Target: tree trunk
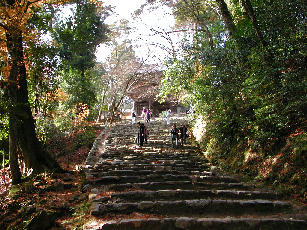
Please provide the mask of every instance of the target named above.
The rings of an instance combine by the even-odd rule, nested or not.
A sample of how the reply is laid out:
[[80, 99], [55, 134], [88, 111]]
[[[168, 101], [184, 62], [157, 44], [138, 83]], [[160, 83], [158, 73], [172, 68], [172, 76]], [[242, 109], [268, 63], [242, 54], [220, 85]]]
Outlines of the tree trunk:
[[10, 118], [9, 125], [10, 132], [9, 139], [9, 163], [12, 179], [12, 184], [19, 184], [21, 181], [21, 174], [20, 169], [18, 163], [18, 159], [17, 146], [18, 140], [16, 134], [17, 132], [13, 129], [15, 129], [14, 120], [13, 122]]
[[214, 48], [214, 44], [212, 34], [211, 34], [207, 25], [204, 21], [199, 21], [199, 23], [201, 26], [201, 27], [205, 32], [209, 40], [209, 44], [212, 51]]
[[264, 47], [265, 46], [267, 45], [260, 30], [257, 19], [256, 19], [252, 5], [250, 1], [251, 0], [242, 0], [240, 1], [243, 8], [246, 12], [251, 21], [256, 32], [256, 34], [258, 38]]
[[232, 17], [228, 9], [227, 5], [224, 0], [216, 0], [216, 1], [218, 4], [220, 12], [224, 21], [225, 25], [229, 32], [230, 37], [235, 35], [235, 25], [233, 21]]
[[[56, 161], [51, 158], [44, 150], [43, 152], [41, 145], [36, 137], [34, 121], [28, 99], [28, 92], [26, 76], [26, 69], [24, 61], [23, 44], [22, 32], [17, 26], [6, 31], [7, 46], [9, 55], [11, 59], [11, 67], [8, 79], [8, 95], [10, 103], [9, 113], [10, 125], [15, 127], [10, 127], [10, 135], [17, 141], [22, 153], [27, 167], [32, 168], [34, 173], [57, 168], [59, 170], [59, 166]], [[16, 154], [12, 152], [13, 155]]]

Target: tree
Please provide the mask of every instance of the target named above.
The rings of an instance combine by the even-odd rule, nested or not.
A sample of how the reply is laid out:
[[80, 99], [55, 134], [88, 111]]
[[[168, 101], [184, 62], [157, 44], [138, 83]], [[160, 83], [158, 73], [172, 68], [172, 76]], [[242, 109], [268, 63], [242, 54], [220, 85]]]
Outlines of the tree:
[[253, 7], [250, 1], [251, 0], [241, 0], [241, 3], [242, 7], [245, 11], [251, 21], [256, 32], [256, 34], [261, 43], [265, 46], [266, 45], [266, 41], [265, 43], [263, 35], [259, 27], [259, 24], [257, 19], [255, 15]]
[[118, 111], [121, 105], [129, 90], [133, 85], [135, 81], [140, 79], [140, 77], [137, 73], [141, 70], [144, 65], [144, 61], [140, 60], [136, 58], [135, 53], [130, 42], [126, 40], [122, 43], [118, 44], [114, 40], [115, 44], [114, 49], [111, 54], [105, 68], [107, 71], [106, 75], [102, 76], [108, 81], [108, 94], [107, 99], [109, 115], [112, 120]]
[[104, 23], [104, 21], [108, 14], [106, 10], [87, 0], [77, 0], [74, 9], [74, 15], [63, 21], [58, 21], [54, 27], [52, 34], [52, 36], [59, 47], [61, 61], [62, 61], [63, 76], [66, 83], [64, 89], [70, 96], [69, 104], [72, 106], [80, 103], [85, 104], [90, 108], [95, 104], [96, 98], [93, 85], [92, 84], [87, 73], [95, 64], [95, 54], [97, 46], [107, 39], [107, 35], [110, 31]]
[[4, 168], [7, 163], [8, 158], [9, 154], [8, 145], [8, 130], [9, 126], [8, 123], [9, 123], [7, 110], [8, 104], [5, 97], [4, 92], [0, 87], [0, 152], [2, 160], [2, 167]]
[[[35, 39], [38, 31], [31, 27], [28, 23], [35, 11], [41, 7], [43, 3], [56, 4], [62, 4], [70, 1], [50, 0], [6, 0], [0, 2], [0, 36], [2, 59], [1, 73], [2, 77], [1, 82], [1, 86], [5, 91], [5, 95], [9, 102], [8, 110], [9, 118], [10, 148], [9, 152], [13, 183], [19, 183], [21, 177], [18, 165], [17, 156], [17, 152], [20, 151], [27, 168], [31, 168], [36, 173], [52, 169], [59, 169], [57, 162], [48, 155], [42, 148], [36, 135], [35, 128], [35, 122], [33, 117], [29, 100], [29, 95], [27, 77], [28, 74], [26, 65], [27, 57], [25, 54], [26, 45]], [[85, 69], [85, 65], [81, 65], [81, 70]]]
[[235, 35], [235, 24], [231, 15], [228, 9], [227, 5], [224, 0], [216, 0], [216, 2], [219, 8], [219, 10], [224, 21], [225, 25], [228, 30], [230, 35]]
[[110, 26], [111, 32], [108, 43], [108, 47], [112, 49], [111, 53], [105, 62], [106, 63], [97, 63], [95, 70], [101, 79], [96, 79], [96, 85], [100, 89], [96, 91], [100, 93], [98, 105], [100, 107], [98, 119], [105, 118], [109, 119], [112, 122], [127, 100], [128, 92], [135, 83], [143, 77], [137, 73], [142, 70], [146, 69], [145, 60], [138, 58], [135, 53], [132, 43], [127, 37], [131, 33], [131, 28], [129, 25], [129, 21], [125, 20], [121, 20]]
[[214, 48], [214, 44], [213, 37], [212, 33], [210, 32], [209, 23], [211, 21], [215, 18], [216, 21], [216, 17], [212, 12], [211, 6], [204, 3], [204, 1], [200, 0], [182, 0], [177, 2], [174, 6], [174, 15], [178, 18], [176, 19], [181, 21], [192, 20], [196, 25], [196, 31], [205, 31], [206, 34], [209, 41], [209, 44], [212, 50]]
[[61, 21], [55, 27], [52, 36], [60, 47], [60, 56], [62, 59], [64, 68], [72, 67], [74, 69], [78, 70], [83, 77], [86, 70], [94, 66], [95, 62], [95, 54], [97, 46], [107, 39], [108, 27], [103, 23], [108, 14], [102, 7], [99, 8], [94, 4], [86, 0], [77, 0], [74, 16], [69, 18], [65, 22]]
[[187, 39], [184, 44], [184, 59], [175, 59], [168, 63], [168, 68], [165, 73], [161, 95], [165, 96], [170, 93], [187, 93], [184, 98], [188, 98], [194, 107], [196, 116], [202, 115], [207, 123], [206, 136], [203, 140], [205, 148], [217, 150], [213, 154], [218, 159], [224, 159], [230, 156], [242, 157], [241, 148], [251, 149], [270, 154], [283, 142], [288, 135], [299, 127], [304, 129], [304, 118], [306, 114], [303, 108], [306, 100], [306, 83], [303, 72], [305, 58], [302, 31], [304, 19], [305, 6], [301, 0], [291, 1], [271, 1], [270, 6], [261, 1], [217, 1], [201, 1], [201, 3], [211, 5], [210, 9], [215, 16], [213, 21], [208, 21], [216, 46], [213, 50], [204, 42], [207, 37], [201, 33], [196, 33], [193, 41]]
[[24, 45], [27, 33], [32, 34], [30, 31], [27, 31], [27, 20], [29, 19], [32, 6], [39, 2], [38, 0], [29, 1], [9, 0], [1, 1], [0, 16], [0, 22], [1, 38], [4, 42], [3, 43], [7, 50], [6, 59], [6, 64], [2, 71], [2, 75], [4, 75], [4, 86], [9, 104], [9, 123], [10, 143], [9, 145], [10, 165], [13, 183], [19, 183], [21, 178], [18, 162], [17, 151], [20, 149], [27, 167], [32, 168], [34, 173], [36, 173], [51, 169], [58, 169], [59, 167], [56, 161], [49, 156], [42, 148], [37, 138], [35, 131], [35, 125], [29, 102], [27, 79], [27, 72], [25, 64]]

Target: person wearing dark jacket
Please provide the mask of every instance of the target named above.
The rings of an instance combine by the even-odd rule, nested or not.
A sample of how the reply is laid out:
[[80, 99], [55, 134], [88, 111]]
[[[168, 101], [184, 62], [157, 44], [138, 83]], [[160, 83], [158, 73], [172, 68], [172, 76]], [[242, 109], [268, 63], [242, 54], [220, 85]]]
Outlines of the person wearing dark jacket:
[[186, 128], [185, 124], [182, 124], [180, 128], [179, 127], [180, 137], [181, 146], [183, 146], [186, 142], [186, 138], [188, 137], [187, 130], [187, 126]]
[[145, 128], [144, 124], [143, 124], [139, 122], [138, 123], [138, 142], [139, 146], [143, 146], [145, 137]]
[[172, 129], [171, 130], [171, 142], [173, 147], [177, 147], [178, 145], [178, 135], [179, 131], [177, 127], [176, 128], [176, 124], [174, 124]]

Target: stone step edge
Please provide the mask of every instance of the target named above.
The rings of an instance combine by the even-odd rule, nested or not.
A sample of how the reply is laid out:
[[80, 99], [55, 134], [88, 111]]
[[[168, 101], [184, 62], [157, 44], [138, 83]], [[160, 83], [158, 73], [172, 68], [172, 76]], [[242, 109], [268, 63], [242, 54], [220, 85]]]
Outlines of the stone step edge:
[[218, 175], [214, 175], [209, 171], [198, 171], [194, 169], [188, 170], [176, 170], [178, 169], [171, 170], [173, 169], [167, 170], [166, 169], [160, 170], [139, 169], [127, 170], [118, 170], [110, 169], [103, 172], [97, 172], [90, 171], [88, 172], [91, 176], [96, 178], [110, 176], [135, 176], [140, 175], [140, 174], [144, 176], [155, 175], [162, 175], [166, 174], [173, 175], [180, 175], [194, 176], [201, 177], [206, 176], [219, 178], [219, 176]]
[[199, 176], [197, 177], [193, 175], [180, 175], [166, 174], [162, 175], [158, 174], [151, 174], [143, 176], [108, 176], [96, 177], [91, 174], [87, 174], [86, 179], [90, 182], [94, 184], [111, 184], [123, 182], [127, 183], [138, 182], [147, 182], [145, 181], [153, 182], [164, 181], [168, 179], [177, 181], [184, 180], [190, 180], [195, 183], [196, 182], [214, 182], [235, 183], [239, 183], [239, 181], [238, 180], [231, 177], [209, 176]]
[[[95, 227], [101, 229], [108, 230], [133, 229], [159, 229], [160, 226], [164, 226], [162, 229], [166, 229], [165, 227], [167, 225], [169, 230], [176, 229], [210, 229], [212, 226], [212, 229], [228, 229], [227, 226], [230, 227], [231, 225], [236, 226], [241, 228], [239, 229], [260, 229], [263, 227], [275, 227], [280, 226], [279, 230], [288, 229], [294, 229], [301, 230], [306, 229], [307, 225], [307, 222], [304, 220], [284, 218], [217, 218], [202, 218], [180, 217], [174, 218], [159, 218], [137, 219], [125, 219], [106, 221]], [[83, 228], [84, 230], [88, 230], [92, 229], [89, 222]]]
[[104, 141], [105, 143], [105, 140], [109, 134], [111, 130], [111, 127], [107, 126], [104, 129], [95, 140], [92, 147], [89, 152], [87, 157], [85, 161], [85, 168], [90, 168], [94, 167], [97, 162], [99, 161], [101, 152], [104, 152], [105, 146]]
[[215, 214], [213, 213], [233, 215], [235, 216], [249, 213], [250, 214], [263, 214], [268, 212], [273, 213], [279, 213], [286, 210], [290, 210], [292, 206], [289, 202], [281, 201], [272, 201], [259, 199], [249, 200], [225, 200], [199, 199], [194, 200], [165, 201], [146, 201], [136, 202], [114, 203], [107, 203], [105, 204], [96, 202], [92, 202], [91, 211], [91, 215], [96, 216], [103, 216], [112, 213], [130, 214], [136, 212], [162, 214], [166, 214], [170, 215], [184, 213], [188, 212], [193, 215], [198, 214]]
[[157, 197], [162, 198], [176, 198], [185, 199], [182, 197], [189, 196], [193, 196], [194, 200], [196, 196], [200, 197], [221, 198], [230, 198], [228, 199], [242, 198], [239, 200], [246, 199], [266, 199], [271, 200], [275, 199], [275, 200], [279, 199], [278, 194], [273, 192], [267, 191], [254, 191], [222, 189], [195, 189], [197, 190], [182, 189], [170, 190], [172, 189], [156, 190], [155, 191], [149, 190], [142, 190], [121, 192], [117, 192], [113, 193], [108, 196], [104, 196], [100, 198], [96, 199], [101, 193], [96, 189], [92, 189], [89, 195], [89, 200], [95, 201], [99, 199], [106, 201], [119, 198], [119, 199], [130, 200], [135, 200], [141, 198], [148, 201], [153, 199], [157, 199]]
[[212, 190], [214, 189], [218, 189], [220, 190], [226, 188], [224, 187], [231, 188], [238, 188], [247, 190], [249, 189], [253, 189], [255, 188], [247, 184], [241, 182], [237, 183], [216, 183], [198, 182], [186, 181], [182, 180], [184, 181], [173, 181], [153, 182], [129, 183], [118, 183], [105, 185], [101, 185], [95, 186], [95, 188], [97, 192], [95, 193], [99, 193], [109, 191], [114, 187], [129, 188], [142, 188], [150, 186], [159, 186], [163, 185], [168, 186], [179, 186], [175, 188], [180, 189], [180, 186], [186, 186], [204, 187], [208, 186], [212, 188]]
[[175, 155], [160, 153], [158, 151], [154, 153], [151, 153], [141, 152], [137, 154], [123, 153], [116, 155], [112, 153], [108, 154], [108, 152], [104, 152], [106, 153], [100, 155], [101, 160], [111, 160], [120, 158], [125, 159], [130, 159], [143, 157], [141, 158], [146, 159], [155, 159], [168, 160], [170, 161], [178, 159], [181, 160], [185, 161], [189, 160], [188, 161], [194, 160], [192, 161], [202, 161], [202, 163], [206, 163], [209, 161], [199, 156], [190, 154], [191, 153], [187, 153], [184, 156], [179, 154]]

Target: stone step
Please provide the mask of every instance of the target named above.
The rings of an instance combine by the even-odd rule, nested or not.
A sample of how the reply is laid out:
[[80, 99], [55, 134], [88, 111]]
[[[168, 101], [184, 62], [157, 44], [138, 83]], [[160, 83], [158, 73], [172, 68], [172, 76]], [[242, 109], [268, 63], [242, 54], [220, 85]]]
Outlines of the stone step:
[[[103, 223], [99, 226], [99, 229], [110, 230], [179, 230], [277, 230], [303, 230], [307, 229], [307, 222], [303, 220], [292, 219], [274, 218], [265, 217], [245, 218], [236, 218], [232, 217], [226, 218], [202, 218], [180, 217], [175, 218], [159, 218], [137, 219], [123, 219], [119, 220], [107, 221]], [[89, 226], [88, 228], [84, 228], [84, 230], [89, 230], [93, 229]]]
[[[108, 141], [108, 142], [106, 143], [112, 143], [116, 141], [120, 141], [130, 139], [135, 139], [137, 136], [138, 135], [137, 132], [129, 133], [126, 132], [124, 133], [114, 135], [108, 136], [106, 140]], [[171, 141], [170, 140], [170, 132], [163, 132], [159, 133], [159, 131], [155, 131], [157, 130], [154, 131], [149, 133], [148, 139], [163, 140]], [[190, 141], [190, 139], [188, 138], [185, 140]], [[110, 142], [108, 140], [113, 141], [111, 142]]]
[[[248, 229], [258, 230], [306, 229], [306, 219], [298, 220], [300, 215], [294, 214], [290, 203], [277, 200], [281, 198], [275, 193], [267, 191], [255, 191], [255, 186], [246, 184], [233, 177], [219, 175], [211, 166], [206, 159], [201, 156], [197, 147], [188, 143], [182, 147], [172, 148], [170, 138], [170, 127], [163, 122], [154, 122], [146, 125], [149, 131], [148, 143], [141, 147], [137, 146], [134, 142], [137, 135], [137, 125], [125, 124], [119, 124], [109, 132], [110, 136], [106, 137], [104, 153], [99, 154], [94, 166], [87, 168], [86, 172], [88, 183], [85, 188], [90, 190], [89, 199], [92, 204], [91, 211], [96, 224], [102, 224], [98, 227], [88, 228], [85, 225], [83, 229], [133, 229], [152, 230], [207, 229], [218, 230], [229, 229], [233, 230]], [[183, 123], [179, 118], [178, 122]]]
[[119, 157], [99, 158], [100, 162], [100, 163], [104, 163], [108, 164], [109, 162], [118, 161], [122, 161], [128, 163], [131, 161], [131, 163], [146, 163], [150, 162], [150, 163], [154, 162], [159, 163], [169, 163], [173, 164], [177, 163], [181, 164], [185, 164], [192, 165], [190, 164], [199, 165], [210, 165], [206, 160], [194, 158], [192, 157], [189, 159], [185, 157], [175, 157], [171, 158], [166, 156], [158, 156], [160, 155], [152, 156], [140, 155], [138, 156], [127, 156]]
[[231, 177], [225, 176], [197, 176], [197, 177], [189, 175], [180, 175], [166, 174], [162, 175], [158, 174], [153, 174], [142, 176], [107, 176], [96, 178], [95, 179], [94, 175], [88, 174], [87, 177], [93, 184], [104, 184], [125, 183], [146, 182], [160, 182], [172, 180], [170, 181], [176, 181], [189, 180], [193, 182], [212, 182], [216, 183], [218, 182], [231, 183], [235, 183], [240, 182], [236, 179]]
[[142, 152], [138, 153], [131, 151], [127, 152], [119, 151], [121, 150], [114, 152], [107, 152], [103, 154], [99, 155], [101, 159], [111, 159], [123, 157], [136, 158], [140, 157], [153, 158], [163, 158], [171, 160], [174, 159], [191, 160], [195, 159], [196, 160], [200, 160], [205, 162], [209, 162], [205, 158], [201, 158], [201, 157], [192, 152], [174, 154], [166, 153], [160, 153], [158, 149], [148, 149], [141, 153]]
[[110, 145], [106, 145], [105, 152], [103, 155], [114, 154], [124, 154], [122, 155], [131, 154], [135, 154], [137, 153], [150, 151], [153, 152], [160, 154], [172, 156], [173, 155], [186, 155], [184, 156], [192, 155], [196, 155], [199, 153], [198, 152], [190, 147], [186, 146], [174, 149], [175, 148], [171, 148], [168, 145], [164, 146], [152, 144], [152, 145], [145, 144], [144, 146], [139, 146], [135, 144], [124, 145], [125, 146], [123, 149], [123, 145]]
[[96, 177], [113, 176], [127, 176], [146, 175], [156, 175], [154, 174], [163, 175], [167, 174], [178, 175], [182, 175], [182, 174], [186, 175], [205, 176], [213, 176], [212, 172], [206, 171], [185, 170], [171, 170], [173, 169], [167, 170], [155, 170], [135, 169], [118, 169], [114, 170], [110, 169], [111, 170], [102, 171], [104, 172], [100, 171], [94, 170], [96, 171], [89, 172], [92, 176]]
[[211, 168], [205, 165], [194, 165], [186, 166], [183, 164], [159, 164], [155, 162], [150, 163], [146, 164], [142, 163], [128, 163], [128, 164], [122, 161], [117, 161], [107, 164], [97, 164], [95, 167], [96, 170], [124, 170], [134, 169], [139, 170], [181, 170], [186, 168], [187, 172], [196, 171], [207, 171]]
[[[153, 150], [158, 153], [165, 154], [191, 154], [191, 148], [187, 146], [180, 147], [176, 148], [172, 148], [171, 143], [164, 144], [160, 143], [156, 143], [146, 144], [146, 143], [141, 147], [137, 145], [134, 143], [128, 142], [130, 143], [127, 143], [125, 148], [124, 151], [132, 151], [135, 153], [143, 153], [151, 149], [164, 149], [162, 150]], [[106, 145], [105, 148], [107, 153], [112, 153], [121, 152], [121, 150], [123, 150], [121, 145]], [[168, 150], [164, 150], [167, 149], [168, 147]]]
[[128, 156], [119, 157], [115, 157], [111, 158], [112, 157], [105, 158], [101, 158], [100, 156], [100, 163], [106, 163], [111, 162], [115, 160], [121, 160], [127, 162], [132, 161], [138, 163], [142, 163], [153, 162], [160, 163], [183, 164], [192, 165], [190, 164], [198, 165], [202, 165], [207, 164], [209, 163], [205, 160], [194, 158], [194, 160], [191, 156], [191, 159], [178, 157], [176, 159], [175, 157], [171, 158], [157, 155], [155, 156], [151, 156], [141, 155], [137, 156], [133, 155], [132, 156], [128, 155]]
[[120, 151], [120, 154], [109, 154], [101, 155], [100, 158], [102, 159], [131, 158], [136, 158], [153, 159], [158, 158], [168, 160], [181, 160], [198, 161], [209, 162], [205, 159], [200, 157], [193, 154], [194, 153], [190, 153], [180, 154], [182, 153], [174, 154], [175, 153], [170, 154], [164, 153], [160, 153], [157, 151], [152, 150], [148, 149], [150, 150], [145, 150], [141, 152], [128, 152], [130, 153]]
[[[106, 165], [96, 165], [95, 169], [93, 170], [94, 173], [99, 171], [118, 170], [141, 170], [166, 171], [176, 170], [181, 171], [186, 171], [187, 173], [191, 173], [196, 174], [199, 172], [204, 172], [209, 170], [210, 168], [206, 166], [194, 166], [190, 167], [178, 166], [175, 165], [169, 166], [150, 164], [110, 164]], [[90, 173], [93, 171], [88, 171]], [[213, 172], [212, 175], [214, 174]]]
[[[173, 170], [184, 171], [185, 167], [183, 164], [177, 165], [171, 165], [165, 164], [167, 165], [159, 164], [131, 164], [115, 163], [117, 164], [101, 165], [96, 165], [95, 169], [96, 171], [103, 170], [105, 171], [110, 170], [149, 170], [158, 171], [165, 170], [165, 171], [169, 170]], [[202, 172], [210, 170], [210, 168], [206, 166], [197, 166], [191, 165], [193, 166], [186, 167], [186, 173], [190, 173], [194, 171], [198, 171]]]
[[210, 167], [203, 165], [198, 166], [196, 165], [186, 166], [183, 164], [158, 164], [155, 162], [146, 164], [142, 163], [131, 163], [127, 164], [124, 162], [117, 161], [107, 164], [97, 164], [95, 167], [96, 170], [124, 170], [134, 169], [139, 170], [167, 170], [181, 170], [186, 168], [187, 172], [192, 171], [206, 171], [210, 170]]
[[208, 165], [208, 164], [201, 161], [197, 161], [181, 160], [173, 160], [161, 159], [157, 158], [159, 159], [151, 159], [153, 160], [147, 159], [131, 159], [127, 160], [123, 159], [101, 159], [99, 160], [99, 164], [125, 163], [126, 164], [146, 164], [165, 165], [170, 165], [170, 166], [174, 165], [179, 166], [177, 165], [189, 167], [192, 166], [201, 166]]
[[[137, 133], [133, 134], [123, 133], [121, 134], [117, 134], [115, 137], [114, 135], [110, 136], [106, 139], [107, 141], [107, 143], [112, 143], [116, 141], [124, 141], [134, 139], [137, 137]], [[170, 134], [168, 133], [163, 133], [160, 135], [156, 132], [151, 132], [153, 133], [148, 136], [149, 141], [150, 139], [159, 140], [169, 140], [170, 138]]]
[[269, 213], [279, 213], [283, 211], [290, 210], [291, 206], [290, 203], [282, 201], [256, 200], [223, 200], [201, 199], [196, 199], [194, 200], [161, 201], [126, 202], [120, 203], [108, 203], [104, 204], [97, 202], [92, 202], [91, 215], [96, 216], [105, 216], [108, 214], [130, 214], [134, 212], [164, 215], [184, 215], [189, 216], [210, 215], [214, 214], [221, 215], [237, 216], [242, 215], [257, 215]]
[[231, 189], [248, 190], [252, 189], [252, 187], [246, 184], [242, 183], [211, 183], [203, 182], [181, 181], [164, 181], [162, 182], [154, 182], [132, 183], [117, 183], [105, 185], [97, 189], [97, 193], [99, 193], [103, 191], [107, 192], [110, 191], [116, 191], [139, 190], [151, 190], [172, 189], [174, 190], [179, 189], [216, 189], [214, 190], [223, 189]]
[[[121, 202], [139, 201], [170, 200], [187, 200], [192, 198], [195, 199], [219, 199], [223, 198], [228, 199], [262, 199], [271, 200], [280, 198], [276, 193], [270, 192], [255, 191], [225, 190], [164, 190], [148, 191], [143, 190], [139, 191], [131, 191], [116, 193], [111, 194], [108, 198], [108, 201], [116, 200], [116, 202], [120, 201]], [[91, 194], [93, 198], [97, 194]], [[102, 200], [106, 200], [106, 197], [102, 197]]]

